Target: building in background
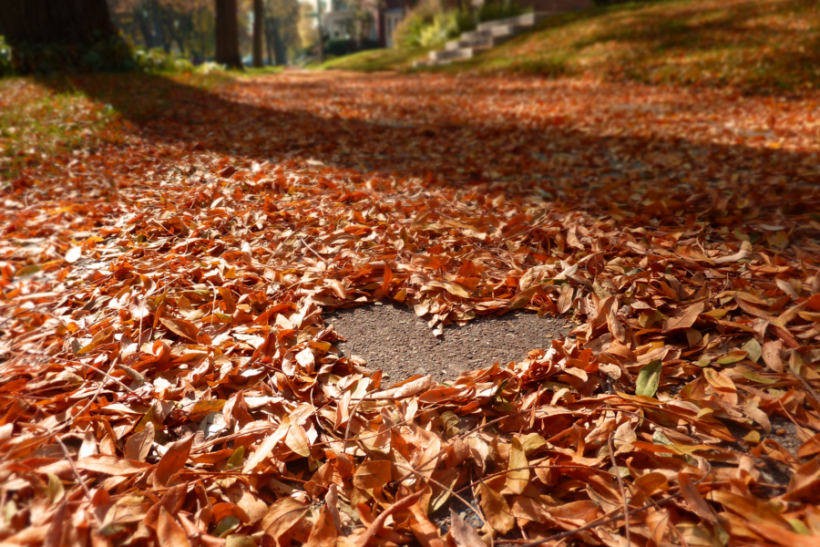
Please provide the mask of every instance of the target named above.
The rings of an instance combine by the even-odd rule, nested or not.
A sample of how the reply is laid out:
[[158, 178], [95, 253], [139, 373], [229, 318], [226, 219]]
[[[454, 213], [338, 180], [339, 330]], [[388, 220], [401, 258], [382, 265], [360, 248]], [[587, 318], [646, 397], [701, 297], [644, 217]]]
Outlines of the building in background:
[[372, 44], [370, 47], [394, 47], [392, 36], [396, 28], [412, 8], [417, 4], [417, 0], [333, 0], [327, 4], [323, 4], [322, 25], [325, 33], [330, 40], [349, 40]]
[[376, 12], [378, 35], [377, 39], [381, 47], [391, 48], [395, 45], [393, 41], [393, 34], [398, 26], [408, 13], [416, 4], [417, 0], [382, 0], [380, 7]]

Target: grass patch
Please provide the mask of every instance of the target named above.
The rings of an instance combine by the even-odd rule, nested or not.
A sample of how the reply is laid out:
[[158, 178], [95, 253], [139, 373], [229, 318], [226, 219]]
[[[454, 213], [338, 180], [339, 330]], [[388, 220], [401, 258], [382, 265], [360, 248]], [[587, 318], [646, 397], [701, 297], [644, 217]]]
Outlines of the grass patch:
[[15, 177], [23, 167], [43, 162], [55, 154], [93, 146], [97, 136], [110, 123], [115, 113], [113, 107], [93, 101], [80, 91], [70, 88], [56, 94], [26, 78], [7, 78], [0, 81], [0, 171], [0, 180]]
[[285, 66], [266, 66], [257, 68], [255, 67], [247, 66], [242, 69], [231, 69], [223, 72], [229, 76], [238, 78], [263, 76], [283, 73]]
[[385, 49], [369, 50], [329, 60], [317, 68], [324, 69], [335, 69], [368, 72], [390, 70], [406, 70], [412, 67], [414, 61], [426, 58], [429, 50], [422, 48], [416, 49]]
[[103, 143], [122, 143], [129, 121], [140, 123], [168, 116], [172, 109], [178, 114], [179, 98], [174, 96], [181, 84], [207, 92], [235, 81], [234, 73], [217, 72], [209, 74], [160, 75], [144, 73], [106, 74], [36, 77], [13, 77], [0, 79], [0, 181], [6, 182], [18, 177], [25, 168], [37, 166], [48, 162], [58, 155], [69, 155], [75, 152], [92, 153]]

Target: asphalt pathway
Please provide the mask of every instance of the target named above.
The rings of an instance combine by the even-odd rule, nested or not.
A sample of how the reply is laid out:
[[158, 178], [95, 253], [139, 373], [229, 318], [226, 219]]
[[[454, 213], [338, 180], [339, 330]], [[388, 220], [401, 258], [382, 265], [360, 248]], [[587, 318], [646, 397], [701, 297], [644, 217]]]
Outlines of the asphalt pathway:
[[441, 337], [434, 336], [426, 321], [416, 316], [412, 309], [400, 305], [380, 302], [372, 305], [337, 311], [325, 317], [326, 322], [348, 341], [340, 344], [340, 348], [347, 355], [356, 355], [366, 360], [368, 370], [382, 369], [386, 376], [385, 386], [418, 374], [431, 374], [435, 380], [455, 379], [462, 371], [487, 367], [497, 362], [504, 366], [511, 361], [522, 361], [530, 350], [549, 347], [552, 338], [563, 337], [571, 328], [571, 322], [546, 316], [541, 318], [530, 312], [512, 312], [500, 316], [480, 317], [463, 326], [448, 326]]

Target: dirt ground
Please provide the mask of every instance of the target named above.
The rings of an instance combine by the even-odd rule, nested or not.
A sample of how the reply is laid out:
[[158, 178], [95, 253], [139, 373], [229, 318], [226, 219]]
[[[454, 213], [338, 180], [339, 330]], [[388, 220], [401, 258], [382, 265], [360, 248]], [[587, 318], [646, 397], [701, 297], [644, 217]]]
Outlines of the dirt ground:
[[503, 315], [479, 318], [462, 327], [452, 326], [445, 328], [443, 337], [434, 336], [426, 321], [420, 318], [408, 307], [396, 304], [378, 302], [372, 305], [337, 311], [325, 317], [326, 322], [348, 341], [339, 345], [345, 355], [355, 355], [367, 360], [367, 369], [376, 370], [381, 369], [385, 374], [385, 386], [419, 374], [431, 374], [435, 380], [455, 379], [463, 371], [486, 367], [498, 362], [505, 365], [511, 361], [521, 361], [530, 350], [548, 347], [552, 338], [564, 336], [571, 328], [572, 323], [560, 318], [545, 317], [539, 318], [535, 313], [514, 312]]

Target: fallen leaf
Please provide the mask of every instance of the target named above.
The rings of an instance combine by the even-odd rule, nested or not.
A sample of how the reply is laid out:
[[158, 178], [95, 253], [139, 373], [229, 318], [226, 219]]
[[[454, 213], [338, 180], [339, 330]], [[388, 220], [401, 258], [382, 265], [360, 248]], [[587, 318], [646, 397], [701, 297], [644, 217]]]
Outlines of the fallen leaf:
[[154, 483], [159, 486], [168, 486], [170, 479], [184, 467], [190, 453], [190, 451], [194, 438], [193, 434], [188, 437], [170, 444], [158, 464], [154, 476]]
[[641, 368], [636, 383], [636, 395], [641, 395], [649, 397], [654, 397], [658, 389], [662, 371], [662, 364], [660, 360], [655, 360]]

